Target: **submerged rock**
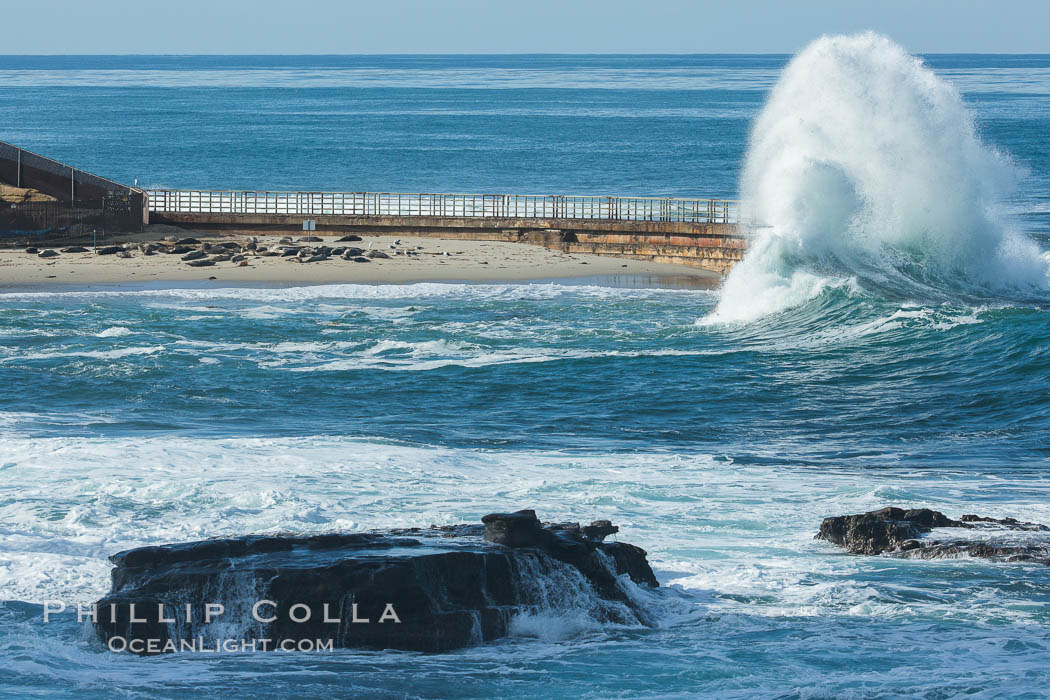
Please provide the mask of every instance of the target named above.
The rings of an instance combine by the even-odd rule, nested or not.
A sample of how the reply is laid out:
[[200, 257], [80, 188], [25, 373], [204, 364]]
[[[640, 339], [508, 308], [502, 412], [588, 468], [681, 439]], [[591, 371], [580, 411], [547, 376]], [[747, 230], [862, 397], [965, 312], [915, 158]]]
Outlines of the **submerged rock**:
[[463, 525], [383, 532], [297, 536], [252, 536], [140, 548], [114, 554], [111, 592], [97, 603], [96, 632], [109, 649], [147, 654], [181, 650], [194, 643], [256, 642], [255, 648], [276, 649], [285, 640], [330, 643], [333, 648], [381, 648], [438, 652], [505, 637], [516, 615], [541, 613], [587, 615], [600, 622], [651, 626], [651, 618], [632, 586], [658, 586], [643, 549], [625, 543], [601, 541], [613, 526], [606, 521], [582, 529], [577, 523], [542, 526], [532, 510], [485, 516], [483, 526]]
[[[998, 519], [964, 514], [960, 520], [951, 519], [940, 512], [924, 508], [907, 510], [895, 506], [865, 513], [825, 518], [816, 537], [841, 546], [851, 553], [873, 555], [887, 553], [904, 557], [925, 559], [954, 558], [965, 556], [1005, 561], [1031, 561], [1050, 564], [1050, 537], [1017, 537], [1020, 532], [1050, 532], [1047, 526], [1034, 523], [1021, 522], [1012, 518]], [[964, 533], [952, 532], [934, 533], [941, 528], [971, 531]]]

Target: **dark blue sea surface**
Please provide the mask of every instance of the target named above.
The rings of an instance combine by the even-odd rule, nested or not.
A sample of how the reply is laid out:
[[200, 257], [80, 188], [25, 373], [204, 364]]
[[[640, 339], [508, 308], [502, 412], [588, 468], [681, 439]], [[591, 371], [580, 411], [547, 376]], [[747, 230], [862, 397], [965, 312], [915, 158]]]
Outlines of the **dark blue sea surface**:
[[[1050, 568], [1029, 564], [849, 556], [813, 538], [822, 517], [895, 505], [1050, 522], [1050, 295], [935, 280], [901, 286], [897, 275], [834, 275], [825, 265], [798, 302], [742, 323], [717, 323], [720, 291], [610, 286], [597, 283], [342, 285], [269, 288], [206, 286], [0, 289], [0, 695], [175, 698], [198, 692], [236, 697], [298, 696], [441, 697], [1046, 697], [1050, 681]], [[114, 179], [153, 187], [736, 196], [752, 127], [788, 56], [0, 57], [0, 138]], [[527, 507], [552, 520], [612, 518], [624, 539], [647, 549], [663, 588], [645, 595], [661, 621], [657, 629], [606, 626], [567, 604], [520, 622], [508, 641], [452, 653], [185, 654], [145, 659], [107, 653], [69, 613], [43, 625], [43, 601], [90, 602], [109, 588], [107, 555], [132, 546], [255, 532], [312, 532], [474, 521], [491, 511]], [[1050, 56], [935, 56], [925, 62], [960, 91], [983, 143], [1014, 165], [1019, 179], [1004, 208], [1011, 228], [1045, 252], [1050, 231]]]

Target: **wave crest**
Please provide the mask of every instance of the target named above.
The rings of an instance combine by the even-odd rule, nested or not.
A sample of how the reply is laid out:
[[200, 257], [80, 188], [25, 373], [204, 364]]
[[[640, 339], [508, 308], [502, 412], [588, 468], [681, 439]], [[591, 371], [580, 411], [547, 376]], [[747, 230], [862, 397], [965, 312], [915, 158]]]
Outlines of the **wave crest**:
[[930, 294], [997, 294], [1010, 290], [1046, 293], [1047, 263], [1034, 243], [1012, 228], [1001, 202], [1015, 187], [1019, 174], [1008, 158], [981, 143], [970, 114], [957, 90], [889, 39], [870, 32], [856, 35], [824, 37], [812, 43], [788, 64], [754, 126], [741, 183], [745, 220], [753, 222], [751, 249], [726, 279], [718, 306], [703, 322], [747, 321], [806, 302], [830, 287], [851, 283], [892, 296], [922, 297]]

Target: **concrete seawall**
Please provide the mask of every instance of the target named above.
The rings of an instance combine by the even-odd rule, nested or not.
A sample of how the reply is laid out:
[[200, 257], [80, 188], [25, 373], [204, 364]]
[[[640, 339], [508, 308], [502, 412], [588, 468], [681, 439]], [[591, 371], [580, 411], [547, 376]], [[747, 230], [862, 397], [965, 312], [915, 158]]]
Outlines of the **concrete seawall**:
[[742, 257], [748, 244], [735, 223], [703, 223], [664, 221], [625, 221], [593, 219], [419, 216], [373, 216], [280, 214], [193, 212], [155, 212], [151, 213], [151, 222], [171, 224], [189, 228], [244, 234], [272, 234], [276, 232], [301, 232], [304, 218], [315, 220], [318, 234], [364, 233], [394, 235], [407, 235], [453, 239], [514, 242], [538, 245], [573, 253], [585, 253], [693, 266], [725, 274]]
[[4, 142], [0, 141], [0, 183], [16, 190], [32, 190], [48, 196], [54, 201], [39, 201], [26, 204], [0, 201], [0, 235], [32, 234], [66, 236], [82, 235], [92, 231], [131, 232], [140, 231], [149, 218], [148, 199], [143, 191], [135, 187], [129, 187]]

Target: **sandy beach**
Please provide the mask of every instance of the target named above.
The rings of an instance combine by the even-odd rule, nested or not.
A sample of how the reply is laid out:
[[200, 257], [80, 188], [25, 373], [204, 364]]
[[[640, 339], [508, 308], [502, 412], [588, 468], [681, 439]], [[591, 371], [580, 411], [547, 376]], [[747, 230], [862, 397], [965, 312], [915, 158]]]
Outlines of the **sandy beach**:
[[[150, 241], [172, 246], [162, 235], [148, 234], [119, 240], [106, 240], [105, 246], [126, 244], [131, 257], [95, 254], [87, 244], [88, 252], [71, 252], [43, 258], [22, 248], [0, 250], [0, 285], [9, 287], [53, 283], [87, 285], [101, 284], [209, 281], [270, 284], [403, 283], [426, 281], [511, 281], [620, 276], [654, 280], [654, 284], [670, 282], [676, 286], [713, 287], [722, 279], [717, 273], [685, 266], [590, 255], [570, 254], [527, 244], [414, 237], [363, 236], [363, 241], [336, 243], [338, 236], [314, 237], [312, 242], [294, 242], [294, 246], [352, 246], [389, 255], [356, 262], [336, 256], [314, 262], [293, 262], [290, 257], [269, 257], [247, 253], [245, 261], [221, 261], [207, 267], [192, 267], [182, 260], [182, 255], [159, 252], [146, 256], [137, 246]], [[213, 245], [232, 241], [245, 245], [251, 238], [242, 236], [214, 236], [188, 231], [181, 234]], [[277, 249], [284, 235], [257, 238], [259, 248]]]

